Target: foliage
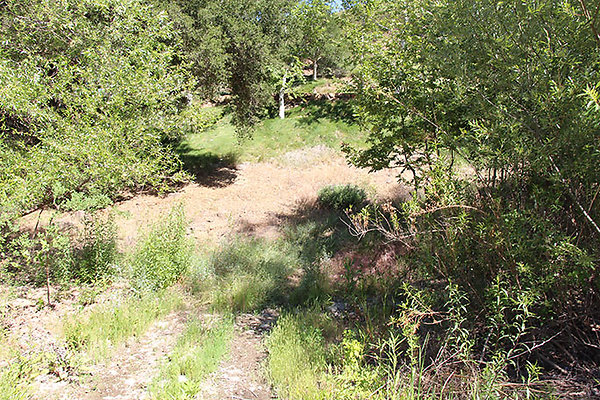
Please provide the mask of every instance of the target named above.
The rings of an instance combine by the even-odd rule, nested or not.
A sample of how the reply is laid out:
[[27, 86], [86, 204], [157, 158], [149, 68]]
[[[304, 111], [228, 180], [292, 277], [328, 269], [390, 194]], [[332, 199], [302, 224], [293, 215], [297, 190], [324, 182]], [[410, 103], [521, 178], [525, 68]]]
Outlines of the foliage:
[[188, 134], [203, 134], [210, 128], [216, 124], [222, 117], [223, 108], [219, 107], [204, 107], [196, 102], [187, 107], [181, 114], [184, 123], [186, 127], [185, 130]]
[[318, 202], [324, 207], [339, 211], [343, 211], [349, 208], [357, 209], [365, 203], [367, 198], [365, 191], [361, 188], [350, 184], [345, 185], [332, 185], [324, 187], [318, 191]]
[[84, 228], [77, 238], [73, 237], [71, 232], [66, 232], [58, 225], [52, 221], [46, 226], [32, 233], [26, 232], [14, 233], [10, 235], [4, 247], [4, 264], [2, 273], [12, 280], [20, 283], [46, 284], [46, 269], [51, 283], [64, 283], [68, 282], [93, 283], [109, 277], [113, 274], [118, 255], [116, 244], [116, 228], [111, 216], [105, 218], [86, 215], [84, 219]]
[[340, 15], [334, 12], [334, 6], [333, 2], [324, 0], [308, 0], [304, 1], [299, 1], [293, 10], [300, 37], [298, 44], [299, 48], [296, 51], [298, 57], [307, 59], [311, 61], [313, 69], [313, 80], [316, 80], [318, 76], [318, 64], [324, 59], [325, 63], [334, 66], [340, 62], [340, 56], [344, 49], [342, 35], [340, 31], [341, 24], [340, 19]]
[[294, 2], [290, 0], [261, 0], [248, 3], [234, 0], [218, 1], [195, 1], [165, 2], [165, 6], [183, 33], [187, 58], [185, 63], [197, 77], [205, 96], [214, 96], [218, 88], [225, 86], [230, 90], [234, 107], [233, 122], [242, 134], [258, 121], [259, 117], [264, 116], [267, 108], [272, 105], [272, 96], [280, 82], [279, 75], [289, 57], [288, 42], [293, 36], [294, 27], [291, 21], [290, 10]]
[[227, 354], [233, 329], [232, 320], [226, 318], [222, 320], [214, 321], [208, 326], [200, 320], [193, 320], [187, 324], [186, 329], [179, 338], [173, 351], [169, 356], [169, 360], [163, 365], [159, 374], [150, 385], [151, 399], [194, 399], [201, 390], [202, 385], [208, 374], [216, 370], [223, 357]]
[[[508, 380], [527, 377], [529, 361], [543, 360], [533, 348], [541, 347], [558, 357], [578, 353], [595, 334], [587, 327], [578, 339], [564, 332], [562, 322], [579, 326], [585, 320], [597, 320], [598, 290], [597, 271], [600, 208], [596, 200], [598, 185], [598, 117], [594, 89], [598, 81], [599, 43], [589, 1], [537, 1], [533, 3], [482, 1], [349, 1], [347, 12], [354, 17], [350, 32], [357, 64], [358, 110], [362, 121], [370, 130], [368, 150], [345, 149], [356, 164], [374, 169], [399, 167], [412, 172], [413, 199], [397, 207], [388, 206], [364, 211], [355, 220], [357, 232], [378, 231], [388, 240], [402, 244], [407, 253], [400, 262], [436, 295], [428, 303], [433, 313], [446, 313], [457, 299], [464, 298], [465, 317], [461, 330], [466, 333], [460, 341], [478, 356], [493, 383], [503, 373]], [[465, 162], [458, 174], [455, 160], [460, 157]], [[442, 342], [439, 331], [431, 334], [436, 344]], [[455, 289], [445, 291], [433, 281]]]
[[[273, 159], [285, 159], [285, 153], [308, 148], [327, 148], [339, 152], [341, 142], [345, 142], [357, 147], [364, 147], [364, 135], [356, 124], [338, 118], [337, 113], [344, 110], [343, 104], [328, 109], [327, 105], [314, 104], [306, 107], [296, 107], [288, 111], [286, 119], [272, 118], [263, 119], [255, 128], [251, 140], [240, 141], [230, 115], [226, 115], [223, 119], [204, 133], [189, 135], [182, 143], [180, 149], [185, 156], [200, 156], [207, 153], [213, 153], [223, 158], [233, 153], [241, 161], [263, 161]], [[325, 153], [324, 158], [329, 159], [330, 155]], [[314, 162], [308, 158], [309, 163]]]
[[47, 279], [46, 272], [52, 282], [68, 280], [72, 277], [70, 273], [73, 269], [74, 261], [71, 238], [59, 229], [56, 224], [52, 223], [38, 232], [13, 234], [5, 244], [3, 272], [8, 278], [17, 282], [32, 283], [38, 285], [45, 283]]
[[[163, 142], [178, 136], [178, 97], [186, 85], [186, 76], [173, 64], [179, 50], [179, 39], [166, 15], [142, 0], [97, 2], [84, 0], [68, 0], [60, 2], [10, 0], [3, 2], [0, 12], [1, 30], [4, 39], [0, 53], [0, 79], [3, 83], [0, 93], [0, 204], [3, 210], [3, 218], [15, 216], [40, 205], [63, 205], [65, 209], [102, 207], [122, 189], [146, 187], [164, 188], [168, 173], [178, 169], [177, 160]], [[95, 199], [88, 205], [87, 195]]]
[[193, 243], [187, 236], [187, 230], [188, 226], [182, 205], [176, 207], [165, 217], [154, 225], [138, 243], [131, 257], [131, 278], [133, 287], [139, 291], [154, 291], [166, 288], [174, 284], [186, 271], [192, 258]]

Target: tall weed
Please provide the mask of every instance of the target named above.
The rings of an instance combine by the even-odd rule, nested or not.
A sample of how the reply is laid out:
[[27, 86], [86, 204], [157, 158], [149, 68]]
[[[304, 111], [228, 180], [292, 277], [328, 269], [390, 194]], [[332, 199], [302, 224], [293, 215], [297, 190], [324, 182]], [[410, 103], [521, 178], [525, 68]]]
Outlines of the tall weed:
[[146, 235], [141, 239], [131, 257], [131, 278], [133, 287], [139, 291], [156, 291], [171, 286], [186, 272], [192, 259], [193, 251], [193, 243], [186, 233], [188, 226], [182, 205], [173, 209], [164, 219], [154, 225]]

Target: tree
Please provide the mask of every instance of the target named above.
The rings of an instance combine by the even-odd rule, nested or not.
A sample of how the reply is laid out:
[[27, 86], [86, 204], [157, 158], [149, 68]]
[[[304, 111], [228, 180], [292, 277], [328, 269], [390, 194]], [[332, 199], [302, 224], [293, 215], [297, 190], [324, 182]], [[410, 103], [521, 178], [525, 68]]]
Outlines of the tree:
[[[192, 70], [202, 86], [211, 87], [224, 87], [230, 90], [233, 97], [234, 109], [234, 122], [241, 131], [247, 131], [266, 111], [273, 101], [273, 94], [279, 92], [284, 87], [281, 83], [285, 75], [283, 66], [290, 64], [289, 42], [293, 36], [294, 27], [291, 14], [291, 10], [295, 3], [293, 0], [260, 0], [251, 2], [204, 0], [180, 0], [174, 3], [168, 2], [168, 8], [184, 32], [184, 38], [191, 38], [187, 42], [187, 59]], [[207, 72], [204, 68], [205, 64], [211, 66]]]
[[183, 133], [178, 129], [179, 98], [187, 89], [189, 79], [177, 64], [181, 42], [166, 14], [141, 0], [92, 2], [77, 0], [56, 3], [40, 1], [6, 0], [0, 7], [0, 33], [3, 38], [0, 56], [0, 204], [2, 219], [9, 218], [41, 205], [63, 205], [83, 194], [104, 203], [125, 188], [164, 187], [169, 175], [179, 168], [177, 158], [166, 144]]
[[319, 62], [328, 52], [334, 45], [333, 28], [336, 22], [334, 16], [333, 10], [330, 2], [325, 0], [304, 0], [299, 2], [295, 10], [295, 14], [298, 21], [301, 36], [299, 56], [304, 57], [310, 60], [312, 64], [313, 74], [313, 80], [316, 80], [318, 76], [318, 66]]

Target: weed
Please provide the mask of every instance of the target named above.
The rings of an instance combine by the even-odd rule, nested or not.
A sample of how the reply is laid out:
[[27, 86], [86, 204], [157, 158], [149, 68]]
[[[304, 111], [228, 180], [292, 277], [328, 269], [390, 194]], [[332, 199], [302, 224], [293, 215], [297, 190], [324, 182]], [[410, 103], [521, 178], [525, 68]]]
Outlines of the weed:
[[270, 377], [280, 396], [292, 400], [305, 400], [322, 398], [322, 391], [321, 386], [327, 369], [326, 360], [326, 353], [322, 333], [311, 324], [307, 323], [308, 319], [305, 314], [288, 314], [280, 317], [276, 326], [271, 333], [266, 342], [269, 355], [267, 362]]
[[353, 185], [348, 184], [346, 185], [332, 185], [324, 187], [318, 192], [318, 201], [323, 207], [339, 211], [343, 211], [349, 208], [357, 209], [365, 203], [367, 198], [366, 193], [363, 189]]
[[193, 244], [186, 234], [187, 224], [182, 205], [173, 209], [165, 218], [151, 228], [150, 232], [140, 241], [131, 257], [131, 275], [133, 287], [139, 291], [154, 291], [168, 287], [175, 283], [186, 271], [192, 258]]

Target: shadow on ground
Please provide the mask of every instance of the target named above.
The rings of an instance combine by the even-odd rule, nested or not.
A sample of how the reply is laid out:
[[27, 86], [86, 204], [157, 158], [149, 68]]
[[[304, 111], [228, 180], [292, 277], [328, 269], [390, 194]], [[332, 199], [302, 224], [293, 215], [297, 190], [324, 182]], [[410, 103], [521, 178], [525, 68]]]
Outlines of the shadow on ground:
[[350, 124], [356, 123], [356, 119], [353, 108], [353, 102], [349, 100], [334, 100], [320, 99], [311, 101], [303, 108], [307, 111], [307, 116], [299, 118], [299, 123], [303, 125], [309, 125], [320, 122], [319, 119], [326, 118], [333, 121], [344, 122]]
[[238, 157], [236, 153], [231, 153], [220, 155], [207, 151], [195, 149], [185, 145], [180, 145], [177, 150], [183, 163], [183, 169], [187, 172], [194, 178], [194, 182], [202, 186], [209, 187], [219, 188], [228, 186], [234, 183], [237, 178], [237, 161]]

